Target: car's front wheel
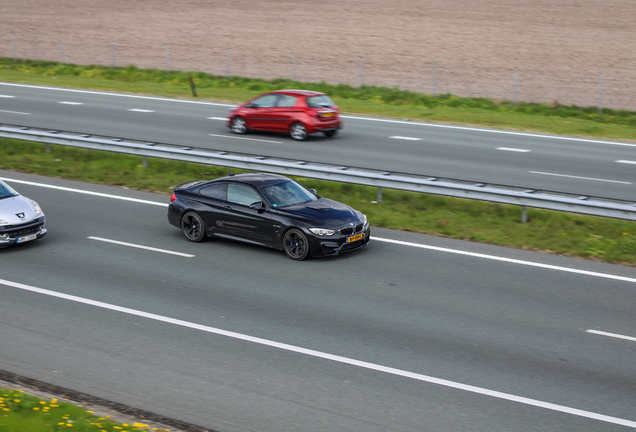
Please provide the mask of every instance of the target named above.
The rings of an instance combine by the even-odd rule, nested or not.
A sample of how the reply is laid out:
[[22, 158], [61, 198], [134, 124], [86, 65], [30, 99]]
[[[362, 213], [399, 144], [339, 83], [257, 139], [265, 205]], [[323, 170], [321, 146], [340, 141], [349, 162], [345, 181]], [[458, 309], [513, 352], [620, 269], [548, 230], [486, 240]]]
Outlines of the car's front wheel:
[[242, 117], [238, 116], [232, 120], [231, 125], [231, 131], [237, 134], [243, 134], [247, 133], [248, 130], [246, 122]]
[[306, 139], [307, 137], [307, 132], [306, 128], [302, 123], [298, 122], [297, 122], [292, 125], [292, 126], [290, 130], [290, 134], [293, 139], [298, 141], [302, 141]]
[[283, 248], [288, 257], [294, 260], [304, 260], [309, 254], [309, 242], [303, 232], [295, 228], [288, 230], [283, 239]]
[[205, 236], [205, 225], [201, 217], [197, 213], [193, 212], [188, 212], [183, 216], [181, 223], [181, 228], [183, 233], [187, 240], [194, 242], [201, 242]]

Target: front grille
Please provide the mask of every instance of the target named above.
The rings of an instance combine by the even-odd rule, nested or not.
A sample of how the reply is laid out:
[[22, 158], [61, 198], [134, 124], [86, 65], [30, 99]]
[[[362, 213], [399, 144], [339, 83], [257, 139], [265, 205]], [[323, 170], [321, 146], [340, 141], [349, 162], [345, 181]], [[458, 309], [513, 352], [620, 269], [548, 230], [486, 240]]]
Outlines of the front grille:
[[43, 228], [43, 223], [36, 223], [38, 224], [23, 227], [1, 232], [4, 234], [9, 234], [10, 238], [15, 238], [39, 232]]
[[348, 236], [361, 232], [363, 228], [363, 224], [358, 224], [357, 226], [348, 228], [343, 228], [339, 230], [340, 234], [344, 236]]

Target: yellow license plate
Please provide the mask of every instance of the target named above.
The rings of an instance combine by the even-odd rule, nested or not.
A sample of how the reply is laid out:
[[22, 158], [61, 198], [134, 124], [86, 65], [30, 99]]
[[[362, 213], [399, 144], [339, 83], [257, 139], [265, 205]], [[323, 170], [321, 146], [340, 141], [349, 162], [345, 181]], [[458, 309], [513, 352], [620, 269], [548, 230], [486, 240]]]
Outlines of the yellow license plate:
[[347, 243], [354, 242], [360, 240], [364, 238], [364, 233], [361, 233], [354, 236], [351, 236], [347, 238]]
[[322, 113], [322, 117], [332, 117], [336, 114], [332, 112], [325, 112], [327, 113]]

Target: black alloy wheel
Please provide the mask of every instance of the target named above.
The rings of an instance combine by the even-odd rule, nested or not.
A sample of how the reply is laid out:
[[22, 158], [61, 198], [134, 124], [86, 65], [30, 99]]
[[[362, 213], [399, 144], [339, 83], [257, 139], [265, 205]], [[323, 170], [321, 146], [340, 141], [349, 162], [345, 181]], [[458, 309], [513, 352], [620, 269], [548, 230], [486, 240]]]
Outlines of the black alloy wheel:
[[297, 229], [290, 229], [285, 235], [283, 241], [283, 249], [289, 258], [300, 261], [305, 259], [309, 253], [309, 244], [307, 239], [303, 232]]
[[248, 130], [246, 123], [246, 122], [242, 117], [238, 116], [232, 120], [231, 125], [231, 131], [237, 134], [246, 134]]
[[337, 134], [337, 130], [332, 130], [328, 131], [325, 131], [323, 132], [325, 136], [329, 138], [333, 137]]
[[204, 223], [202, 219], [197, 213], [193, 212], [187, 212], [182, 219], [181, 224], [182, 231], [186, 238], [188, 240], [192, 242], [201, 242], [205, 236], [205, 227]]
[[307, 137], [307, 132], [306, 128], [302, 123], [298, 122], [296, 122], [291, 126], [290, 130], [290, 134], [293, 139], [299, 141], [304, 141]]

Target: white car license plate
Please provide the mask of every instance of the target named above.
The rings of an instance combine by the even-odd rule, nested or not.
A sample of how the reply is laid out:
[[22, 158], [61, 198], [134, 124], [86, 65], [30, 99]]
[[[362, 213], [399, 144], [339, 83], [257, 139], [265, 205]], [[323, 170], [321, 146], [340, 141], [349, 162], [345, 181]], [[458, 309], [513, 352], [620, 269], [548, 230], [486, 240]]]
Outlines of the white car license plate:
[[26, 236], [17, 238], [17, 243], [23, 243], [29, 241], [34, 240], [38, 237], [37, 236], [36, 234]]

